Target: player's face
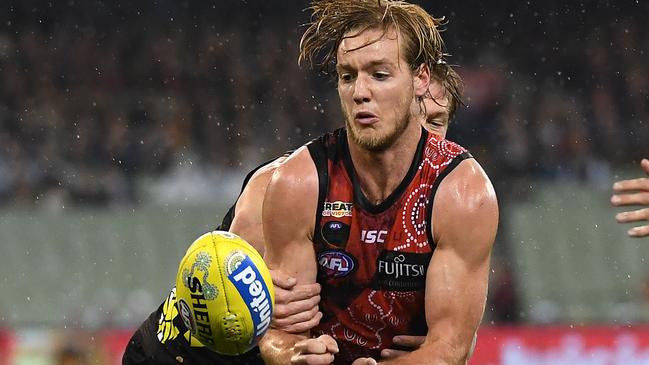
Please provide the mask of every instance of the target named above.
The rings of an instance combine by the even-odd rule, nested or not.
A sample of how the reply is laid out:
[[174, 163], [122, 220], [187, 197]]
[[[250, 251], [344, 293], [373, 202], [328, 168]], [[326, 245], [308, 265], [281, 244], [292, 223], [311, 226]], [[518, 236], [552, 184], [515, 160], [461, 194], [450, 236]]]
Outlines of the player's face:
[[[384, 35], [380, 29], [368, 29], [357, 35], [343, 40], [338, 48], [337, 55], [338, 90], [347, 129], [352, 141], [366, 150], [375, 151], [384, 150], [392, 145], [402, 134], [411, 122], [418, 122], [419, 118], [412, 117], [419, 114], [414, 95], [424, 93], [426, 85], [422, 88], [420, 80], [410, 69], [403, 57], [404, 52], [399, 50], [402, 39], [397, 40], [397, 31], [391, 30]], [[351, 31], [347, 35], [354, 35], [356, 31]]]
[[426, 120], [424, 127], [431, 132], [443, 138], [445, 138], [448, 129], [449, 117], [449, 99], [446, 92], [440, 82], [433, 79], [432, 78], [429, 87], [430, 95], [425, 96], [424, 101], [426, 112]]

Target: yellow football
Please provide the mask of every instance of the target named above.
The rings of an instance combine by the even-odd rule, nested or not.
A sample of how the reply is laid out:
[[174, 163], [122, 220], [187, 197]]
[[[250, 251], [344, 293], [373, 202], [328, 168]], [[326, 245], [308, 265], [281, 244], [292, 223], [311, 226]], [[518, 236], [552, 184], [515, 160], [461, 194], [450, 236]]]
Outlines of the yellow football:
[[274, 290], [270, 273], [261, 256], [249, 243], [233, 233], [221, 231], [214, 231], [202, 235], [192, 243], [180, 263], [176, 280], [177, 307], [182, 320], [193, 336], [209, 349], [224, 355], [240, 355], [255, 347], [270, 325], [274, 303]]

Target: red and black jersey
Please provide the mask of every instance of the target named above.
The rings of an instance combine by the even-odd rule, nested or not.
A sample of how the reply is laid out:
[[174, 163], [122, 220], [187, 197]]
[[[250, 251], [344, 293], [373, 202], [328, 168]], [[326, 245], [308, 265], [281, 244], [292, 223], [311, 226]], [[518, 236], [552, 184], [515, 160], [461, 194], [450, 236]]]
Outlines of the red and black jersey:
[[435, 192], [443, 178], [463, 160], [472, 157], [465, 149], [454, 143], [431, 134], [423, 129], [416, 153], [406, 177], [389, 197], [379, 205], [372, 205], [361, 191], [348, 149], [346, 129], [339, 129], [308, 144], [309, 152], [317, 167], [320, 186], [314, 238], [315, 251], [318, 263], [318, 281], [322, 286], [320, 307], [324, 315], [320, 323], [312, 332], [317, 335], [327, 334], [335, 338], [340, 348], [340, 354], [336, 356], [336, 363], [348, 364], [358, 357], [370, 356], [378, 359], [380, 350], [391, 347], [393, 336], [400, 334], [425, 335], [427, 330], [425, 318], [424, 295], [427, 268], [435, 246], [429, 226]]

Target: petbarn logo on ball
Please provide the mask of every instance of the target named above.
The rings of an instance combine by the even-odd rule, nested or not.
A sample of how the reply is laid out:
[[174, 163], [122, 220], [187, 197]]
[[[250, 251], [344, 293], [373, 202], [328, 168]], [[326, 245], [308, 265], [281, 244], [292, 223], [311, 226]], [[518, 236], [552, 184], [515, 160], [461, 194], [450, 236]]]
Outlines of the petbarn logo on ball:
[[272, 312], [271, 298], [268, 288], [261, 275], [252, 261], [247, 255], [238, 264], [235, 270], [228, 274], [228, 279], [234, 284], [247, 306], [252, 317], [255, 330], [255, 339], [264, 334], [270, 323]]
[[354, 258], [352, 256], [341, 250], [325, 250], [318, 255], [318, 263], [321, 270], [321, 273], [328, 277], [344, 277], [350, 274], [354, 269], [356, 267]]
[[331, 216], [336, 218], [347, 217], [352, 217], [352, 208], [353, 204], [351, 203], [339, 201], [335, 201], [333, 202], [325, 202], [323, 207], [322, 216], [326, 217]]

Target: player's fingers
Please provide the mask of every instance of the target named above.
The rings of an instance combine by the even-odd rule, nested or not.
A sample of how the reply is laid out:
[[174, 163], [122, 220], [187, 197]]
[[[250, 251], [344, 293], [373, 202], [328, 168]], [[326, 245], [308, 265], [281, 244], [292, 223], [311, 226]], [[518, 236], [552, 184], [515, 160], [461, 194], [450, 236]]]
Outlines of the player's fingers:
[[649, 178], [637, 178], [635, 179], [623, 180], [613, 183], [613, 190], [616, 192], [639, 191], [649, 191]]
[[291, 276], [286, 274], [279, 270], [270, 270], [270, 272], [273, 284], [277, 287], [288, 290], [292, 288], [297, 282], [295, 278]]
[[632, 222], [649, 220], [649, 208], [645, 208], [643, 209], [623, 212], [616, 214], [616, 220], [621, 223], [625, 223]]
[[[640, 192], [642, 193], [626, 194], [616, 194], [611, 197], [611, 203], [615, 206], [638, 205], [649, 205], [649, 192]], [[648, 188], [649, 191], [649, 185]]]
[[334, 355], [330, 353], [326, 353], [324, 354], [300, 354], [294, 355], [291, 359], [291, 365], [325, 365], [332, 364], [334, 360]]
[[[317, 282], [312, 284], [303, 284], [297, 285], [289, 290], [285, 290], [280, 287], [276, 292], [276, 302], [283, 303], [288, 303], [312, 298], [320, 294], [321, 286]], [[319, 296], [318, 301], [319, 303]]]
[[299, 313], [311, 311], [313, 308], [317, 308], [320, 300], [320, 296], [316, 294], [316, 296], [303, 300], [291, 302], [284, 302], [276, 301], [276, 307], [274, 315], [275, 318], [286, 318], [290, 316], [295, 315]]
[[272, 322], [274, 328], [282, 329], [287, 326], [293, 324], [307, 321], [313, 318], [317, 314], [319, 310], [318, 306], [314, 306], [308, 310], [282, 317], [278, 316], [279, 317], [274, 317]]
[[649, 236], [649, 225], [643, 225], [645, 226], [640, 226], [629, 229], [627, 232], [629, 236], [637, 238]]
[[415, 349], [420, 347], [424, 342], [427, 336], [419, 336], [401, 335], [393, 337], [393, 341], [395, 345], [403, 346], [408, 347]]
[[641, 166], [644, 171], [648, 176], [649, 174], [649, 159], [643, 159], [641, 162]]
[[337, 343], [331, 336], [327, 335], [322, 335], [317, 338], [317, 339], [326, 345], [327, 351], [331, 353], [338, 353], [339, 349]]
[[377, 365], [377, 361], [372, 358], [358, 358], [351, 364], [354, 365]]
[[328, 352], [326, 343], [319, 340], [310, 338], [310, 339], [303, 340], [298, 342], [294, 345], [294, 349], [296, 353], [301, 354], [324, 354]]
[[285, 326], [282, 330], [288, 333], [299, 334], [311, 329], [318, 325], [322, 317], [322, 313], [318, 312], [315, 316], [307, 321]]
[[381, 356], [382, 358], [387, 360], [392, 359], [399, 357], [408, 353], [407, 351], [398, 350], [392, 349], [383, 349], [381, 352]]

